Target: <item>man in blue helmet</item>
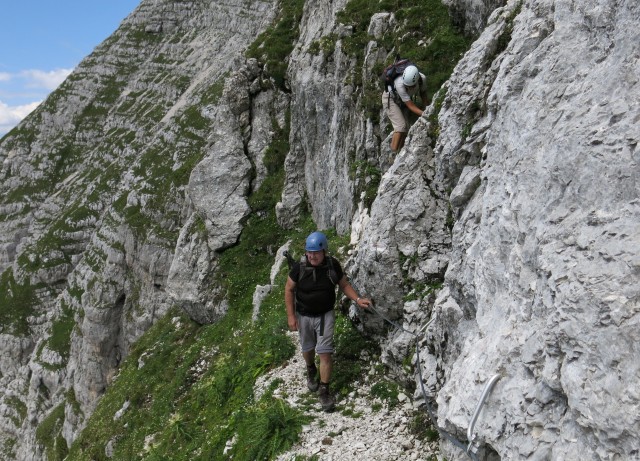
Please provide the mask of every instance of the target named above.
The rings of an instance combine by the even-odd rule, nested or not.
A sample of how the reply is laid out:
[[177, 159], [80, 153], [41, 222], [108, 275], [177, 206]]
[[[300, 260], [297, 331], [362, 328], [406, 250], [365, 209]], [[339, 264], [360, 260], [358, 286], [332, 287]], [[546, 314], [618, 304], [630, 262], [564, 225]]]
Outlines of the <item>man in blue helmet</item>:
[[[308, 388], [312, 391], [319, 390], [319, 400], [324, 411], [332, 411], [335, 406], [335, 399], [329, 390], [329, 386], [332, 370], [332, 355], [334, 351], [333, 338], [335, 319], [336, 284], [345, 296], [364, 309], [372, 304], [368, 298], [360, 297], [348, 281], [339, 262], [327, 254], [328, 244], [326, 236], [321, 232], [313, 232], [307, 237], [305, 245], [305, 258], [291, 267], [285, 288], [285, 302], [290, 330], [299, 332], [299, 338], [306, 367]], [[319, 357], [320, 366], [318, 383], [318, 371], [315, 361], [316, 352]]]

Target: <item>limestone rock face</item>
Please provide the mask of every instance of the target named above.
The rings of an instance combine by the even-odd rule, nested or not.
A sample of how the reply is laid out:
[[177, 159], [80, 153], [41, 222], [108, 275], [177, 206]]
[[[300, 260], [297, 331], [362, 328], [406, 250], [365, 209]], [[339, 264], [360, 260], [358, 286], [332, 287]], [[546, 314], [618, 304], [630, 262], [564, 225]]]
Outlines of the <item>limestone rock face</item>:
[[[433, 186], [436, 172], [434, 160], [423, 118], [415, 124], [407, 145], [397, 156], [394, 163], [382, 178], [377, 197], [372, 207], [370, 219], [363, 231], [354, 256], [352, 276], [360, 285], [360, 290], [374, 297], [378, 309], [393, 318], [400, 318], [403, 314], [403, 298], [410, 284], [417, 281], [426, 284], [433, 284], [441, 281], [447, 266], [451, 242], [447, 225], [448, 211], [448, 200]], [[424, 290], [417, 290], [413, 295], [422, 296]], [[378, 325], [382, 326], [378, 318]]]
[[286, 161], [287, 176], [281, 202], [277, 209], [280, 222], [290, 227], [297, 217], [307, 194], [314, 218], [320, 228], [337, 227], [342, 233], [346, 232], [353, 209], [351, 184], [348, 178], [348, 162], [345, 146], [350, 145], [353, 134], [353, 124], [346, 122], [354, 113], [351, 99], [353, 88], [342, 84], [352, 65], [348, 58], [338, 49], [328, 56], [323, 52], [314, 54], [307, 51], [312, 43], [333, 31], [335, 13], [344, 7], [345, 2], [307, 2], [305, 6], [300, 43], [293, 52], [289, 73], [292, 96], [290, 145], [291, 149]]
[[[314, 220], [320, 230], [332, 227], [342, 234], [348, 233], [357, 207], [357, 185], [352, 176], [358, 162], [368, 161], [377, 165], [380, 157], [379, 141], [370, 121], [356, 109], [359, 95], [353, 83], [355, 60], [342, 51], [342, 38], [351, 35], [350, 27], [337, 23], [334, 15], [346, 5], [345, 1], [306, 2], [302, 20], [300, 39], [291, 56], [289, 70], [289, 82], [291, 89], [291, 119], [290, 150], [285, 163], [286, 177], [282, 199], [276, 208], [279, 221], [284, 227], [293, 227], [304, 205], [309, 206]], [[335, 45], [332, 49], [315, 51], [311, 47], [330, 37], [334, 37]], [[366, 67], [364, 78], [377, 78], [369, 74]]]
[[[486, 382], [494, 375], [500, 376], [475, 426], [476, 450], [481, 457], [511, 459], [638, 459], [639, 401], [633, 388], [639, 374], [637, 325], [640, 309], [637, 279], [639, 234], [638, 138], [640, 54], [638, 30], [640, 8], [636, 2], [587, 1], [573, 7], [563, 2], [539, 1], [527, 3], [511, 2], [492, 13], [481, 35], [455, 69], [438, 117], [440, 134], [433, 150], [418, 143], [424, 125], [415, 124], [408, 145], [383, 180], [358, 252], [360, 274], [375, 261], [376, 247], [388, 252], [389, 244], [376, 246], [395, 227], [387, 223], [401, 214], [386, 186], [401, 178], [403, 162], [411, 155], [421, 155], [425, 162], [435, 156], [433, 198], [407, 195], [403, 208], [427, 211], [442, 197], [437, 191], [449, 191], [453, 225], [450, 244], [441, 246], [448, 263], [443, 286], [436, 299], [423, 297], [423, 309], [416, 312], [411, 303], [404, 303], [405, 321], [422, 317], [417, 326], [431, 320], [422, 343], [431, 353], [422, 357], [422, 370], [442, 428], [466, 444], [466, 431]], [[412, 219], [409, 226], [395, 225], [410, 242], [431, 241], [422, 219]], [[392, 288], [370, 274], [371, 291], [387, 301]], [[464, 452], [445, 440], [443, 444], [447, 459], [466, 459]], [[388, 347], [391, 354], [403, 347], [402, 337]], [[403, 188], [416, 187], [416, 180], [406, 178]], [[403, 259], [391, 253], [391, 267]], [[397, 295], [389, 305], [401, 305]]]

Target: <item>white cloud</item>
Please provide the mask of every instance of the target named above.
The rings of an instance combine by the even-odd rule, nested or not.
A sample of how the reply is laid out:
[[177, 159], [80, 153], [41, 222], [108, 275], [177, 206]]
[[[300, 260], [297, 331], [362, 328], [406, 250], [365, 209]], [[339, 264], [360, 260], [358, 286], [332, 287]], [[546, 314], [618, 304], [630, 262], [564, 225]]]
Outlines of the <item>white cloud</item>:
[[44, 100], [49, 93], [56, 88], [66, 79], [73, 69], [56, 69], [48, 71], [32, 69], [14, 73], [0, 72], [0, 116], [0, 136], [4, 135], [15, 126]]
[[28, 87], [33, 87], [44, 88], [50, 90], [57, 88], [67, 77], [74, 69], [56, 69], [51, 71], [33, 70], [25, 70], [19, 74], [27, 80], [26, 85]]
[[0, 101], [0, 136], [3, 136], [21, 121], [25, 117], [39, 105], [41, 101], [33, 102], [28, 104], [15, 106], [10, 106]]

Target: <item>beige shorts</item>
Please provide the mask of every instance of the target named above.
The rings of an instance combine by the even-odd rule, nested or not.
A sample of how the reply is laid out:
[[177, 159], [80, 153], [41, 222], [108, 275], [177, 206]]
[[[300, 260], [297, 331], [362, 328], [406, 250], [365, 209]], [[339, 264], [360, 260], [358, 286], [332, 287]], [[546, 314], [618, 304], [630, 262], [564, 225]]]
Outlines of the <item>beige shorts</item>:
[[389, 92], [383, 92], [382, 96], [383, 110], [386, 115], [392, 123], [394, 131], [406, 133], [408, 130], [409, 124], [408, 117], [400, 106], [394, 101], [393, 96], [389, 97]]

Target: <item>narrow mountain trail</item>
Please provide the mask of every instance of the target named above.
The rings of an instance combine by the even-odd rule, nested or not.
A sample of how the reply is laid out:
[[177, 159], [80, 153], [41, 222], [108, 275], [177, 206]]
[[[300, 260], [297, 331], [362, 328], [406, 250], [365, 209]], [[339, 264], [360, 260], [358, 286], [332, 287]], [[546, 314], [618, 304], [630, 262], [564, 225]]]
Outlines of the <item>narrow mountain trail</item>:
[[385, 402], [371, 394], [371, 388], [375, 384], [374, 373], [375, 362], [363, 356], [363, 362], [367, 371], [364, 378], [353, 385], [354, 390], [346, 397], [336, 396], [337, 401], [335, 411], [328, 413], [322, 411], [316, 394], [307, 390], [304, 366], [298, 341], [298, 334], [294, 332], [289, 334], [296, 347], [295, 355], [281, 368], [274, 370], [259, 378], [256, 384], [255, 393], [258, 398], [274, 380], [281, 379], [282, 383], [274, 393], [274, 397], [281, 398], [293, 407], [301, 409], [312, 418], [311, 423], [303, 427], [299, 442], [286, 453], [278, 457], [277, 461], [294, 461], [297, 456], [322, 461], [358, 461], [362, 460], [381, 461], [424, 461], [435, 459], [437, 452], [437, 442], [427, 442], [419, 440], [410, 428], [415, 417], [421, 410], [415, 408], [409, 397], [401, 393], [398, 397], [399, 403], [392, 408]]

